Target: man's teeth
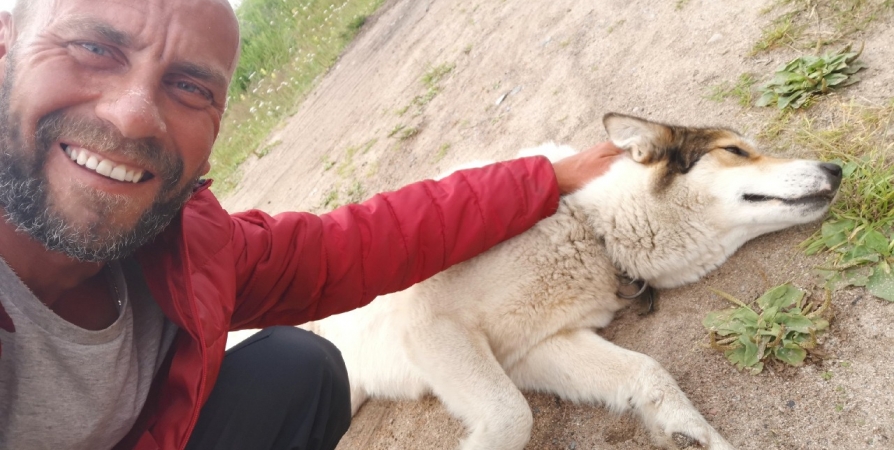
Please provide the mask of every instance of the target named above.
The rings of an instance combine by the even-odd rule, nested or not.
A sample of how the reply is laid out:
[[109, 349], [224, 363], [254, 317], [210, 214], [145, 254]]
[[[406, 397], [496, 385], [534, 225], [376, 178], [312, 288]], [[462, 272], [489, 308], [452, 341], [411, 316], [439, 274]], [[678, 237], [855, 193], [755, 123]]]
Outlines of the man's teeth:
[[82, 148], [71, 146], [67, 146], [64, 151], [71, 159], [79, 165], [94, 171], [100, 175], [120, 181], [138, 183], [142, 178], [145, 172], [141, 169], [132, 168], [124, 164], [117, 164], [109, 160], [105, 159]]

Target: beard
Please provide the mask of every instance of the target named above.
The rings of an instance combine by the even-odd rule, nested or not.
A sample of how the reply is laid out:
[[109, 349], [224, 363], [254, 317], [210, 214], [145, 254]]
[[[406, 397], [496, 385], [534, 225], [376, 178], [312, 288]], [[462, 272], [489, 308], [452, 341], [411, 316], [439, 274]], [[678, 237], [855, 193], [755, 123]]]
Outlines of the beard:
[[[195, 173], [189, 181], [181, 185], [184, 170], [182, 160], [176, 152], [166, 150], [156, 138], [134, 140], [125, 138], [111, 125], [98, 119], [77, 118], [66, 116], [63, 111], [55, 111], [41, 118], [32, 139], [24, 139], [21, 132], [20, 120], [10, 109], [10, 96], [13, 88], [14, 54], [9, 53], [6, 76], [0, 88], [0, 202], [6, 221], [51, 251], [62, 253], [73, 259], [88, 262], [103, 262], [125, 258], [159, 234], [179, 212], [191, 195], [199, 176]], [[90, 212], [88, 221], [79, 223], [68, 217], [51, 196], [50, 182], [44, 167], [51, 151], [61, 151], [55, 144], [63, 136], [91, 150], [124, 156], [153, 168], [153, 176], [160, 178], [161, 187], [152, 204], [141, 213], [136, 221], [129, 224], [117, 223], [116, 218], [133, 200], [124, 195], [114, 195], [84, 187], [79, 188], [86, 197], [80, 207]]]

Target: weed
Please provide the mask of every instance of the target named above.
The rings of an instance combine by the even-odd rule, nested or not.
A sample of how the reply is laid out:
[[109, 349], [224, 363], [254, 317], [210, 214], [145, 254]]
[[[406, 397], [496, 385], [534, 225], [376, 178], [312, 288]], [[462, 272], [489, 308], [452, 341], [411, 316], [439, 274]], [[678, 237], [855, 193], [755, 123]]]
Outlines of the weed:
[[353, 176], [355, 171], [354, 162], [354, 157], [357, 153], [359, 151], [358, 147], [351, 146], [347, 148], [344, 159], [338, 167], [336, 171], [339, 176], [343, 178], [349, 178]]
[[398, 136], [398, 140], [402, 141], [410, 139], [416, 136], [420, 131], [419, 127], [407, 127], [402, 129]]
[[282, 142], [281, 140], [277, 140], [272, 142], [265, 146], [261, 149], [255, 152], [255, 153], [258, 158], [262, 158], [269, 154], [271, 150], [281, 144]]
[[767, 106], [774, 103], [780, 109], [790, 108], [795, 109], [808, 105], [810, 100], [817, 95], [825, 94], [834, 89], [848, 86], [859, 81], [855, 73], [866, 67], [857, 59], [862, 51], [851, 52], [849, 46], [836, 53], [828, 53], [822, 56], [802, 56], [791, 61], [776, 71], [773, 79], [761, 88], [762, 94], [755, 105], [760, 106]]
[[365, 143], [360, 153], [365, 154], [375, 145], [378, 140], [374, 138]]
[[784, 45], [789, 45], [793, 43], [800, 37], [804, 30], [804, 25], [796, 25], [793, 21], [794, 14], [790, 13], [774, 19], [769, 27], [762, 30], [762, 34], [758, 42], [755, 44], [750, 53], [754, 55], [763, 51], [775, 48]]
[[825, 381], [830, 381], [833, 377], [834, 376], [833, 372], [829, 371], [826, 371], [821, 374], [821, 378]]
[[402, 124], [397, 124], [391, 129], [387, 135], [389, 138], [394, 136], [406, 128], [406, 125]]
[[348, 203], [358, 203], [364, 199], [365, 190], [364, 189], [359, 181], [354, 181], [351, 185], [346, 192], [347, 200]]
[[827, 127], [820, 127], [805, 116], [789, 138], [795, 144], [819, 149], [822, 158], [842, 164], [845, 176], [838, 194], [838, 201], [832, 206], [829, 217], [819, 231], [801, 244], [808, 254], [824, 252], [832, 255], [832, 260], [828, 266], [820, 268], [820, 272], [827, 278], [829, 288], [835, 289], [850, 285], [863, 286], [875, 296], [894, 302], [894, 203], [894, 143], [891, 138], [891, 130], [894, 125], [894, 101], [883, 107], [871, 107], [843, 104], [831, 112], [837, 115]]
[[728, 360], [738, 367], [756, 374], [763, 370], [764, 361], [779, 361], [794, 366], [802, 365], [809, 352], [817, 347], [817, 334], [827, 329], [831, 318], [831, 294], [827, 289], [825, 300], [821, 303], [809, 301], [805, 292], [789, 284], [784, 284], [771, 289], [756, 300], [755, 309], [725, 292], [713, 290], [719, 295], [737, 305], [738, 308], [709, 312], [702, 323], [709, 331], [710, 344], [712, 348], [723, 351]]
[[441, 161], [447, 154], [449, 149], [450, 149], [451, 145], [450, 143], [443, 143], [439, 148], [439, 149], [434, 158], [434, 162], [436, 163]]
[[607, 34], [610, 34], [616, 29], [625, 23], [626, 21], [625, 19], [621, 19], [611, 24], [607, 29]]
[[336, 163], [336, 162], [329, 159], [328, 155], [323, 155], [321, 159], [322, 167], [324, 172], [325, 172], [331, 169]]
[[337, 184], [336, 186], [330, 189], [324, 197], [320, 206], [324, 209], [329, 210], [335, 209], [341, 206], [341, 204], [339, 201], [339, 189]]
[[467, 44], [463, 49], [463, 53], [467, 55], [472, 51], [473, 47], [473, 45], [471, 44]]
[[731, 84], [727, 82], [722, 83], [713, 87], [711, 94], [707, 97], [711, 100], [721, 102], [729, 98], [735, 98], [740, 106], [748, 108], [751, 104], [754, 96], [752, 88], [756, 81], [755, 75], [748, 73], [743, 73], [738, 78], [736, 82]]
[[455, 69], [455, 64], [449, 63], [445, 63], [434, 67], [433, 67], [423, 75], [422, 80], [421, 80], [424, 86], [429, 89], [435, 88], [441, 80]]
[[751, 51], [752, 55], [784, 45], [800, 48], [814, 48], [817, 52], [825, 46], [834, 44], [841, 45], [855, 34], [866, 29], [871, 24], [890, 15], [894, 8], [894, 0], [777, 0], [761, 13], [766, 14], [776, 11], [780, 11], [779, 15], [763, 30], [761, 38]]
[[675, 5], [675, 9], [678, 11], [682, 11], [688, 4], [690, 0], [677, 0]]

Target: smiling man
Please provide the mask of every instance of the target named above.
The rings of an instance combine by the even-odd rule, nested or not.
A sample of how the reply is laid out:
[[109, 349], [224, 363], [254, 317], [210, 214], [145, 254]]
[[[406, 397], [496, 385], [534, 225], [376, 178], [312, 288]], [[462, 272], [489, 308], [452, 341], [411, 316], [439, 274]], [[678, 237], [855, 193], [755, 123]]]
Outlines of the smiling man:
[[[231, 215], [222, 209], [200, 178], [209, 171], [208, 159], [224, 113], [227, 87], [237, 62], [239, 34], [233, 11], [225, 0], [21, 0], [12, 15], [0, 12], [0, 427], [0, 448], [32, 449], [333, 448], [350, 423], [349, 393], [343, 362], [331, 343], [290, 326], [362, 306], [378, 295], [403, 289], [522, 231], [556, 210], [559, 194], [575, 189], [607, 168], [618, 150], [606, 144], [551, 166], [544, 158], [529, 158], [458, 173], [439, 182], [424, 181], [321, 216], [291, 212], [272, 217], [257, 210]], [[225, 354], [226, 332], [236, 329], [269, 327]]]

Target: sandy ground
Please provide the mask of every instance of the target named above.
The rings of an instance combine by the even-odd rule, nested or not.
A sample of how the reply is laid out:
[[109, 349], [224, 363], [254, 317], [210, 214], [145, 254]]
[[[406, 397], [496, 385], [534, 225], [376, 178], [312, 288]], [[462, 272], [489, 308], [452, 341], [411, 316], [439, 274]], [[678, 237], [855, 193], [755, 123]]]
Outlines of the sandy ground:
[[[477, 159], [506, 159], [519, 149], [551, 140], [582, 147], [605, 139], [600, 116], [613, 110], [686, 125], [724, 125], [754, 134], [773, 118], [773, 110], [742, 109], [733, 101], [718, 103], [705, 99], [712, 86], [748, 71], [767, 74], [795, 54], [795, 50], [779, 50], [755, 57], [745, 56], [771, 18], [760, 13], [766, 2], [691, 0], [677, 11], [678, 2], [639, 0], [577, 1], [389, 0], [364, 28], [363, 32], [290, 120], [269, 139], [280, 143], [265, 157], [247, 162], [241, 188], [223, 201], [230, 211], [256, 207], [272, 212], [295, 209], [322, 212], [325, 198], [336, 185], [344, 193], [359, 182], [365, 196], [437, 174], [459, 163]], [[836, 293], [833, 300], [836, 316], [824, 346], [829, 358], [802, 367], [763, 372], [759, 377], [736, 371], [720, 354], [704, 347], [703, 314], [729, 305], [709, 291], [710, 286], [749, 300], [786, 280], [809, 289], [820, 284], [811, 269], [823, 260], [806, 258], [795, 246], [816, 228], [816, 224], [760, 238], [741, 249], [727, 264], [698, 284], [661, 293], [658, 312], [642, 318], [631, 307], [600, 333], [623, 347], [649, 354], [669, 370], [705, 417], [739, 449], [894, 449], [894, 305], [855, 289]], [[362, 408], [338, 449], [454, 449], [464, 431], [433, 397], [417, 401], [370, 401]], [[547, 395], [527, 394], [536, 420], [529, 449], [652, 449], [648, 436], [634, 417], [608, 413], [597, 405], [574, 405]], [[894, 28], [890, 21], [875, 24], [860, 38], [866, 41], [864, 81], [843, 94], [874, 105], [893, 97]], [[441, 92], [422, 108], [412, 107], [401, 117], [396, 113], [425, 91], [420, 79], [430, 68], [446, 63], [456, 67], [440, 84]], [[418, 135], [404, 141], [387, 135], [397, 124], [419, 129]], [[809, 155], [812, 149], [787, 149], [788, 153]], [[336, 164], [327, 170], [324, 158]]]

